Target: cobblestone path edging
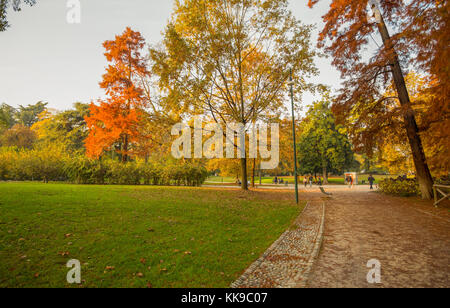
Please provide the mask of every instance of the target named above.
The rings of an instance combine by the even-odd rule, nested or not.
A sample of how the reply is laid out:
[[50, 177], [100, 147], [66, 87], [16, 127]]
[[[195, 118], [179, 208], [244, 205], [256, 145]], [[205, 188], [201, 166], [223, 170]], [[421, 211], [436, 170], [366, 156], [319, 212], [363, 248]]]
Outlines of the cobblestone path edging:
[[241, 277], [231, 284], [231, 288], [281, 288], [304, 287], [306, 286], [307, 279], [315, 260], [319, 253], [323, 237], [323, 232], [325, 217], [325, 202], [308, 202], [302, 213], [296, 220], [292, 228], [284, 233], [262, 256], [249, 267]]

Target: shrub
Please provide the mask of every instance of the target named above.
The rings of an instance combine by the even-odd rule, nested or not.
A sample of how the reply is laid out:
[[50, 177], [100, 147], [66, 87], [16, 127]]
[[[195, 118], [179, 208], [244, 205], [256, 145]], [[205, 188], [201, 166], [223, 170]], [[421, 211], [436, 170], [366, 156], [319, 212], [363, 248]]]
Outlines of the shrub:
[[65, 162], [68, 158], [64, 152], [58, 146], [53, 146], [47, 147], [22, 153], [28, 157], [28, 165], [27, 170], [32, 173], [27, 176], [29, 180], [31, 174], [31, 179], [39, 179], [45, 182], [52, 181], [62, 181], [67, 180], [65, 172]]
[[4, 148], [0, 153], [0, 160], [3, 161], [1, 169], [1, 176], [3, 180], [16, 180], [20, 181], [31, 180], [42, 180], [46, 182], [54, 180], [54, 181], [65, 180], [64, 163], [66, 156], [61, 149], [55, 146], [49, 146], [41, 149], [31, 150], [19, 150], [16, 148]]
[[392, 195], [403, 196], [407, 197], [408, 196], [419, 196], [420, 192], [418, 184], [415, 180], [410, 180], [390, 179], [385, 179], [380, 182], [379, 187], [380, 191], [386, 194]]
[[136, 185], [142, 184], [151, 185], [201, 186], [209, 175], [205, 168], [187, 163], [182, 165], [177, 162], [169, 162], [159, 163], [155, 162], [145, 163], [143, 161], [131, 162], [124, 164], [118, 161], [110, 160], [96, 160], [90, 159], [81, 154], [74, 153], [70, 155], [66, 154], [62, 147], [54, 145], [32, 150], [20, 150], [16, 148], [0, 148], [0, 180], [31, 181], [35, 180], [50, 181], [68, 181], [78, 184], [103, 184]]
[[90, 159], [81, 155], [79, 155], [67, 160], [65, 170], [68, 178], [72, 183], [83, 184], [104, 184], [107, 171], [107, 167], [102, 161]]
[[139, 167], [141, 172], [141, 176], [145, 185], [158, 185], [162, 184], [162, 168], [158, 165], [150, 163], [140, 163]]
[[444, 185], [450, 185], [450, 176], [445, 176], [435, 180], [435, 184]]
[[130, 162], [125, 164], [117, 161], [110, 160], [106, 162], [107, 166], [106, 182], [109, 184], [128, 185], [139, 185], [141, 177], [140, 175], [140, 171], [136, 163]]

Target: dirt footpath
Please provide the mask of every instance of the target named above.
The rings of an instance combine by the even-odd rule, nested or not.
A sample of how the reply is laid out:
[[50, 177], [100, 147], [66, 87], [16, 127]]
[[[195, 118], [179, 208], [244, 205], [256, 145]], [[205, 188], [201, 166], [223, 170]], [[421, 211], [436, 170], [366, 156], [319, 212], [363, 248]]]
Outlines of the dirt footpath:
[[[416, 199], [389, 197], [362, 189], [349, 190], [343, 187], [332, 191], [333, 195], [327, 202], [323, 245], [319, 256], [309, 277], [308, 287], [368, 287], [450, 287], [450, 214], [449, 207], [436, 209], [432, 206], [432, 202], [427, 202]], [[372, 258], [381, 261], [381, 285], [372, 285], [367, 282], [368, 271], [367, 264]], [[311, 200], [323, 199], [323, 195], [316, 191], [309, 191], [302, 194], [304, 198]]]

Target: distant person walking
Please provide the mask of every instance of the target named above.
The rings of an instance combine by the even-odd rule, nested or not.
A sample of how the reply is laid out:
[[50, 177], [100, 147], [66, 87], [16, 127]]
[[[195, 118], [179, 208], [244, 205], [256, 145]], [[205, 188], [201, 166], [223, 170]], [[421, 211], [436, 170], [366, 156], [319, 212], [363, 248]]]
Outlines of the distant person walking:
[[314, 179], [312, 175], [311, 175], [309, 179], [309, 183], [311, 188], [312, 188]]
[[370, 190], [373, 190], [373, 185], [375, 181], [375, 177], [374, 179], [373, 175], [370, 175], [368, 179], [370, 186]]
[[306, 188], [308, 183], [308, 179], [307, 176], [305, 176], [303, 181], [304, 183], [305, 188]]
[[353, 188], [353, 177], [351, 176], [347, 176], [346, 181], [349, 186], [349, 188]]

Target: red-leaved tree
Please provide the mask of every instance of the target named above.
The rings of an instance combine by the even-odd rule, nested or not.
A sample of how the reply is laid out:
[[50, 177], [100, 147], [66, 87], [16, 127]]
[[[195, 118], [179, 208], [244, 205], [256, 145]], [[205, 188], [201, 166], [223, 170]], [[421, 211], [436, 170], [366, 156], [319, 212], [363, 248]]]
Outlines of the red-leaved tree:
[[[450, 85], [449, 38], [450, 32], [449, 17], [450, 1], [423, 0], [419, 1], [387, 0], [372, 1], [366, 0], [332, 0], [329, 10], [323, 18], [325, 25], [319, 36], [319, 47], [323, 47], [333, 58], [333, 65], [339, 69], [345, 81], [333, 109], [337, 116], [351, 128], [355, 145], [369, 148], [376, 145], [376, 138], [391, 128], [393, 115], [403, 118], [403, 128], [412, 153], [418, 179], [423, 198], [428, 199], [432, 197], [432, 179], [422, 145], [421, 132], [432, 128], [435, 123], [440, 123], [435, 136], [441, 139], [450, 136]], [[404, 74], [411, 66], [422, 72], [427, 73], [430, 83], [431, 106], [424, 119], [421, 127], [417, 122], [410, 95], [404, 80]], [[392, 83], [396, 91], [395, 96], [384, 96], [387, 88]], [[398, 108], [391, 110], [388, 106], [391, 101], [396, 100]], [[309, 6], [312, 7], [321, 0], [309, 0]], [[373, 11], [377, 12], [376, 18], [369, 18]], [[379, 10], [370, 6], [379, 3]], [[379, 44], [378, 48], [373, 48], [373, 44]]]
[[106, 50], [105, 55], [110, 63], [100, 85], [105, 90], [108, 97], [106, 100], [99, 100], [99, 106], [92, 103], [90, 107], [90, 116], [86, 118], [87, 125], [89, 129], [89, 135], [85, 142], [88, 157], [98, 158], [106, 151], [116, 150], [120, 155], [123, 162], [127, 162], [133, 151], [133, 144], [140, 139], [139, 123], [147, 104], [141, 81], [148, 73], [145, 57], [140, 54], [145, 42], [140, 33], [127, 28], [123, 34], [116, 37], [114, 41], [106, 41], [103, 45]]

